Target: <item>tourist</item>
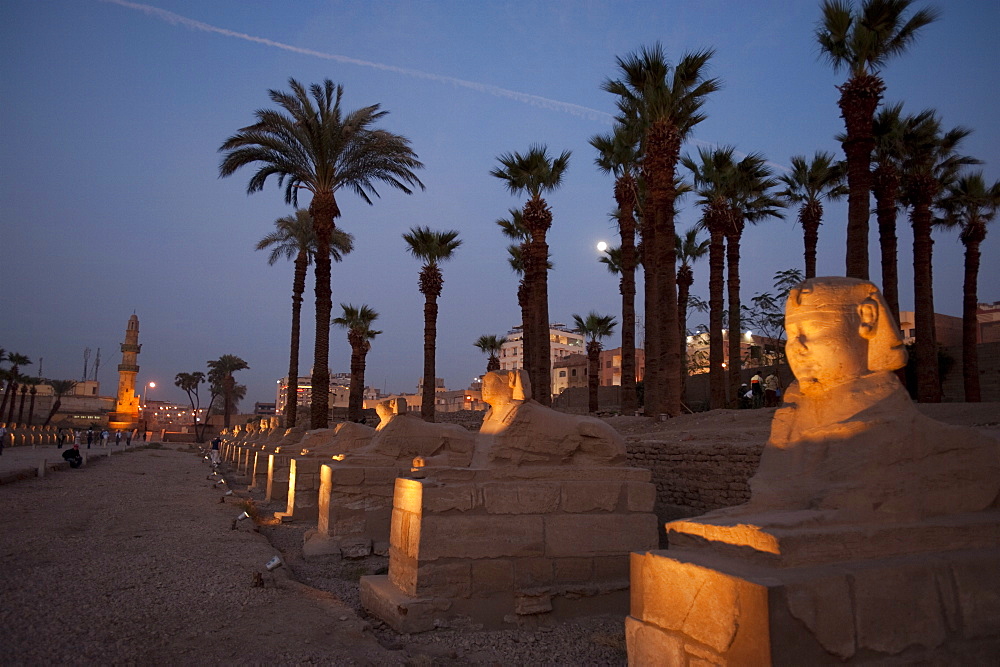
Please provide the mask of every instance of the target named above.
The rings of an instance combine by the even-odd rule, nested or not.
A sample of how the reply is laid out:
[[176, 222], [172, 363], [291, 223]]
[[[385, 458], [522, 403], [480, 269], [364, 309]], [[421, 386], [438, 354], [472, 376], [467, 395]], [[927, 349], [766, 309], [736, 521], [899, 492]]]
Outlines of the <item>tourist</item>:
[[107, 448], [110, 436], [109, 432], [105, 429], [100, 433], [101, 440], [101, 444], [102, 448]]
[[81, 431], [77, 429], [73, 429], [73, 444], [78, 447], [81, 443], [81, 435], [82, 435]]
[[126, 433], [126, 447], [127, 447], [131, 446], [131, 442], [134, 435], [136, 431], [136, 429], [132, 429]]
[[122, 433], [120, 429], [116, 430], [115, 437], [115, 444], [116, 446], [120, 446], [121, 442]]
[[83, 459], [79, 451], [79, 445], [75, 444], [72, 449], [68, 449], [61, 455], [65, 460], [69, 462], [71, 468], [78, 468], [82, 465]]
[[764, 381], [765, 397], [765, 407], [777, 407], [778, 403], [777, 399], [779, 387], [779, 382], [777, 377], [773, 372], [768, 375]]
[[764, 395], [763, 379], [760, 375], [756, 370], [750, 381], [750, 388], [752, 395], [752, 404], [753, 408], [758, 408], [762, 407]]
[[211, 463], [216, 464], [220, 463], [220, 446], [222, 442], [221, 436], [216, 436], [211, 442]]
[[87, 448], [90, 449], [93, 442], [94, 436], [93, 425], [87, 430]]

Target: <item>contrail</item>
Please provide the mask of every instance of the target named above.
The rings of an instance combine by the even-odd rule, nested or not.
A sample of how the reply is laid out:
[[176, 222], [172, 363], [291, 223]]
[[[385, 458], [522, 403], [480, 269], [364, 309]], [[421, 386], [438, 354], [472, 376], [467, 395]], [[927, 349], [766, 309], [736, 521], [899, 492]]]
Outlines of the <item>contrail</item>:
[[225, 29], [188, 18], [166, 10], [125, 0], [101, 0], [104, 2], [139, 11], [173, 25], [181, 25], [188, 28], [244, 40], [300, 54], [348, 64], [391, 72], [411, 77], [425, 79], [470, 89], [500, 97], [511, 99], [540, 108], [567, 113], [586, 119], [610, 124], [614, 120], [611, 114], [587, 107], [511, 90], [492, 85], [405, 68], [398, 67], [299, 47], [248, 34]]

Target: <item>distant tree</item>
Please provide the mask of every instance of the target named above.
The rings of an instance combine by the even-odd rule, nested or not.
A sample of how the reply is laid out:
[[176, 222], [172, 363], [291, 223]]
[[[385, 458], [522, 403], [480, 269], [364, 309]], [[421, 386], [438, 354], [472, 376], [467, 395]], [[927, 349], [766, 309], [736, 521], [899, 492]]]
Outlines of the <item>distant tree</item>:
[[207, 418], [217, 397], [213, 392], [205, 411], [206, 419], [199, 423], [197, 417], [200, 406], [199, 386], [205, 382], [205, 374], [201, 372], [194, 372], [190, 373], [178, 373], [175, 377], [175, 385], [186, 393], [190, 401], [192, 412], [192, 424], [198, 444], [203, 442], [208, 420]]
[[[240, 370], [249, 369], [248, 363], [235, 355], [225, 354], [218, 359], [207, 362], [209, 370], [207, 376], [209, 382], [212, 387], [212, 393], [222, 397], [223, 403], [224, 427], [229, 428], [231, 415], [236, 399], [236, 382], [232, 374]], [[313, 392], [315, 401], [315, 386]]]
[[292, 77], [289, 81], [290, 93], [270, 89], [269, 98], [282, 110], [264, 109], [256, 111], [257, 123], [240, 130], [224, 142], [219, 150], [225, 154], [220, 165], [220, 176], [230, 176], [243, 166], [257, 164], [257, 170], [248, 183], [248, 194], [262, 190], [268, 178], [275, 175], [279, 186], [284, 186], [286, 203], [297, 206], [300, 188], [309, 191], [312, 197], [309, 207], [317, 237], [316, 266], [316, 323], [312, 386], [311, 426], [315, 429], [328, 427], [329, 414], [329, 327], [332, 305], [330, 249], [335, 220], [342, 215], [335, 196], [340, 189], [352, 191], [369, 204], [379, 195], [375, 185], [384, 184], [408, 194], [416, 187], [424, 188], [414, 172], [423, 167], [406, 138], [374, 126], [388, 113], [375, 104], [345, 114], [341, 107], [343, 88], [328, 79], [307, 88]]
[[[264, 236], [256, 245], [256, 250], [270, 250], [268, 264], [273, 266], [282, 257], [294, 261], [293, 296], [289, 368], [284, 417], [286, 426], [294, 427], [297, 420], [297, 408], [299, 361], [300, 317], [308, 267], [313, 261], [317, 247], [316, 236], [311, 215], [305, 210], [299, 209], [294, 214], [274, 220], [275, 230]], [[338, 262], [353, 249], [353, 236], [335, 227], [331, 233], [330, 251], [332, 260]]]
[[2, 408], [7, 407], [7, 414], [6, 423], [10, 426], [13, 422], [13, 417], [14, 405], [20, 377], [20, 368], [24, 366], [31, 365], [31, 361], [26, 355], [11, 352], [6, 354], [6, 361], [11, 365], [7, 370], [7, 387], [4, 394], [3, 405], [0, 405], [0, 417], [2, 417]]
[[878, 223], [881, 261], [881, 290], [891, 313], [898, 324], [899, 318], [897, 217], [900, 201], [900, 163], [902, 158], [904, 129], [906, 122], [902, 115], [902, 103], [882, 107], [875, 115], [873, 129], [875, 140], [874, 165], [872, 172], [872, 193], [875, 199], [875, 210]]
[[962, 348], [964, 397], [967, 402], [978, 402], [982, 400], [981, 393], [977, 343], [978, 339], [978, 276], [981, 256], [980, 247], [987, 234], [987, 227], [1000, 209], [1000, 180], [988, 186], [981, 171], [962, 176], [949, 185], [944, 197], [939, 204], [944, 216], [945, 225], [959, 229], [959, 239], [965, 247], [963, 297], [963, 341]]
[[57, 414], [61, 406], [61, 399], [75, 388], [77, 382], [72, 380], [51, 380], [47, 383], [52, 387], [54, 396], [54, 401], [48, 414], [42, 426], [47, 426], [50, 422], [55, 414]]
[[689, 305], [690, 291], [694, 281], [693, 263], [708, 254], [710, 240], [698, 238], [699, 227], [692, 227], [683, 236], [677, 235], [676, 240], [676, 248], [678, 259], [680, 263], [677, 273], [678, 297], [678, 317], [682, 365], [680, 381], [682, 398], [686, 389], [686, 380], [688, 375], [687, 352], [687, 313]]
[[480, 349], [483, 353], [488, 355], [488, 362], [486, 372], [500, 370], [500, 366], [499, 355], [503, 345], [506, 341], [506, 337], [489, 334], [482, 335], [474, 342], [474, 346]]
[[601, 339], [612, 335], [616, 324], [614, 316], [608, 315], [600, 315], [592, 311], [584, 318], [577, 314], [572, 315], [575, 325], [574, 331], [586, 337], [587, 341], [588, 371], [588, 412], [597, 412], [599, 408], [598, 394], [600, 365], [599, 355], [602, 348]]
[[920, 29], [937, 19], [940, 14], [934, 9], [917, 10], [908, 19], [904, 16], [913, 4], [913, 0], [861, 0], [860, 7], [847, 0], [823, 0], [821, 6], [822, 16], [815, 33], [822, 53], [831, 63], [835, 71], [848, 70], [848, 80], [840, 88], [839, 105], [846, 129], [843, 145], [846, 156], [849, 192], [846, 259], [846, 276], [868, 280], [869, 274], [868, 231], [871, 184], [870, 162], [875, 142], [873, 135], [873, 117], [886, 87], [878, 72], [892, 57], [903, 54], [914, 41]]
[[792, 171], [779, 177], [786, 189], [777, 194], [792, 203], [800, 204], [798, 219], [803, 229], [805, 274], [806, 279], [816, 277], [816, 252], [819, 228], [821, 224], [823, 212], [822, 199], [833, 200], [842, 199], [847, 193], [847, 188], [844, 182], [844, 165], [836, 160], [832, 154], [824, 151], [817, 151], [810, 162], [803, 156], [795, 156], [791, 157]]
[[500, 164], [489, 173], [502, 180], [511, 194], [527, 193], [529, 197], [522, 210], [522, 222], [528, 234], [527, 243], [522, 246], [521, 259], [523, 263], [526, 298], [530, 315], [522, 324], [526, 366], [532, 382], [534, 398], [543, 405], [551, 405], [551, 370], [547, 281], [549, 252], [546, 236], [552, 222], [552, 213], [543, 195], [558, 188], [568, 167], [570, 152], [565, 151], [556, 157], [550, 157], [545, 145], [531, 145], [525, 154], [515, 152], [502, 154], [497, 159]]
[[454, 252], [461, 244], [457, 230], [437, 232], [427, 227], [415, 227], [403, 234], [410, 255], [423, 262], [419, 279], [419, 291], [425, 296], [424, 313], [424, 352], [423, 385], [421, 416], [425, 421], [431, 422], [435, 421], [436, 383], [436, 325], [438, 310], [437, 302], [443, 287], [443, 276], [438, 263], [451, 258]]
[[378, 317], [378, 313], [366, 304], [358, 305], [341, 303], [342, 314], [332, 320], [332, 324], [347, 330], [348, 341], [352, 350], [350, 366], [351, 377], [349, 390], [348, 421], [361, 422], [363, 415], [363, 400], [366, 366], [366, 356], [371, 346], [370, 341], [382, 332], [372, 328], [372, 324]]
[[784, 363], [785, 357], [784, 343], [786, 336], [784, 321], [785, 304], [790, 290], [796, 285], [803, 281], [803, 272], [798, 269], [788, 269], [774, 273], [773, 281], [774, 292], [756, 293], [750, 300], [752, 306], [743, 308], [743, 321], [763, 337], [778, 341], [773, 353], [774, 364]]
[[660, 414], [679, 415], [681, 410], [679, 379], [681, 366], [679, 352], [676, 294], [675, 229], [676, 171], [681, 145], [695, 126], [707, 117], [702, 110], [708, 95], [720, 89], [719, 81], [704, 75], [714, 51], [706, 50], [684, 54], [674, 67], [670, 66], [661, 45], [656, 44], [622, 58], [617, 58], [618, 78], [605, 81], [602, 89], [617, 96], [617, 122], [638, 138], [641, 172], [645, 195], [642, 200], [642, 240], [644, 260], [646, 330], [645, 341], [646, 372], [644, 378], [645, 414], [655, 416]]
[[33, 377], [26, 378], [24, 383], [28, 386], [28, 391], [30, 398], [27, 422], [28, 426], [33, 424], [34, 411], [38, 385], [45, 382], [43, 378]]
[[635, 212], [639, 200], [638, 179], [640, 166], [639, 162], [638, 137], [618, 122], [610, 134], [592, 136], [589, 143], [599, 152], [594, 162], [601, 171], [615, 176], [614, 195], [617, 206], [615, 218], [618, 224], [621, 245], [616, 249], [618, 271], [611, 272], [620, 274], [620, 290], [622, 297], [622, 322], [621, 411], [626, 414], [632, 414], [639, 406], [636, 393], [635, 312], [635, 299], [636, 293], [635, 272], [639, 262], [636, 244], [636, 227]]

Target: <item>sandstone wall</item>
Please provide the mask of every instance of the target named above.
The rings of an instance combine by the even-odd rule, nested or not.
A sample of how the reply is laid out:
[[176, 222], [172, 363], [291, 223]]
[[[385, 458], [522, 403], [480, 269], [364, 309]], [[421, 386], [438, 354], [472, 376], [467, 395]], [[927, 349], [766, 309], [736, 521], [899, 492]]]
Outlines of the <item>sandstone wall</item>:
[[740, 444], [736, 443], [708, 444], [701, 442], [673, 442], [628, 440], [626, 444], [628, 465], [650, 469], [657, 493], [655, 511], [661, 523], [678, 518], [698, 515], [713, 509], [741, 504], [748, 501], [750, 496], [749, 479], [756, 472], [765, 443]]

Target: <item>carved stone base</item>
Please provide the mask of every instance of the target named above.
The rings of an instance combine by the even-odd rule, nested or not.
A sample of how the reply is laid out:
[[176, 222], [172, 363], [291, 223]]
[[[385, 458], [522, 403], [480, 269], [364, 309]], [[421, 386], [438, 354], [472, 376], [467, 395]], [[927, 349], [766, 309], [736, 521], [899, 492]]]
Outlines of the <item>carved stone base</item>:
[[416, 632], [450, 624], [455, 618], [466, 617], [487, 627], [545, 622], [556, 617], [615, 611], [627, 599], [629, 551], [649, 549], [657, 543], [656, 517], [651, 511], [656, 494], [647, 470], [619, 467], [522, 468], [430, 470], [428, 479], [396, 479], [391, 523], [389, 575], [362, 578], [362, 601], [366, 608], [400, 632]]
[[631, 555], [631, 614], [625, 622], [630, 665], [666, 664], [781, 665], [863, 663], [994, 664], [1000, 653], [1000, 547], [902, 555], [842, 562], [782, 567], [702, 549], [674, 548]]

